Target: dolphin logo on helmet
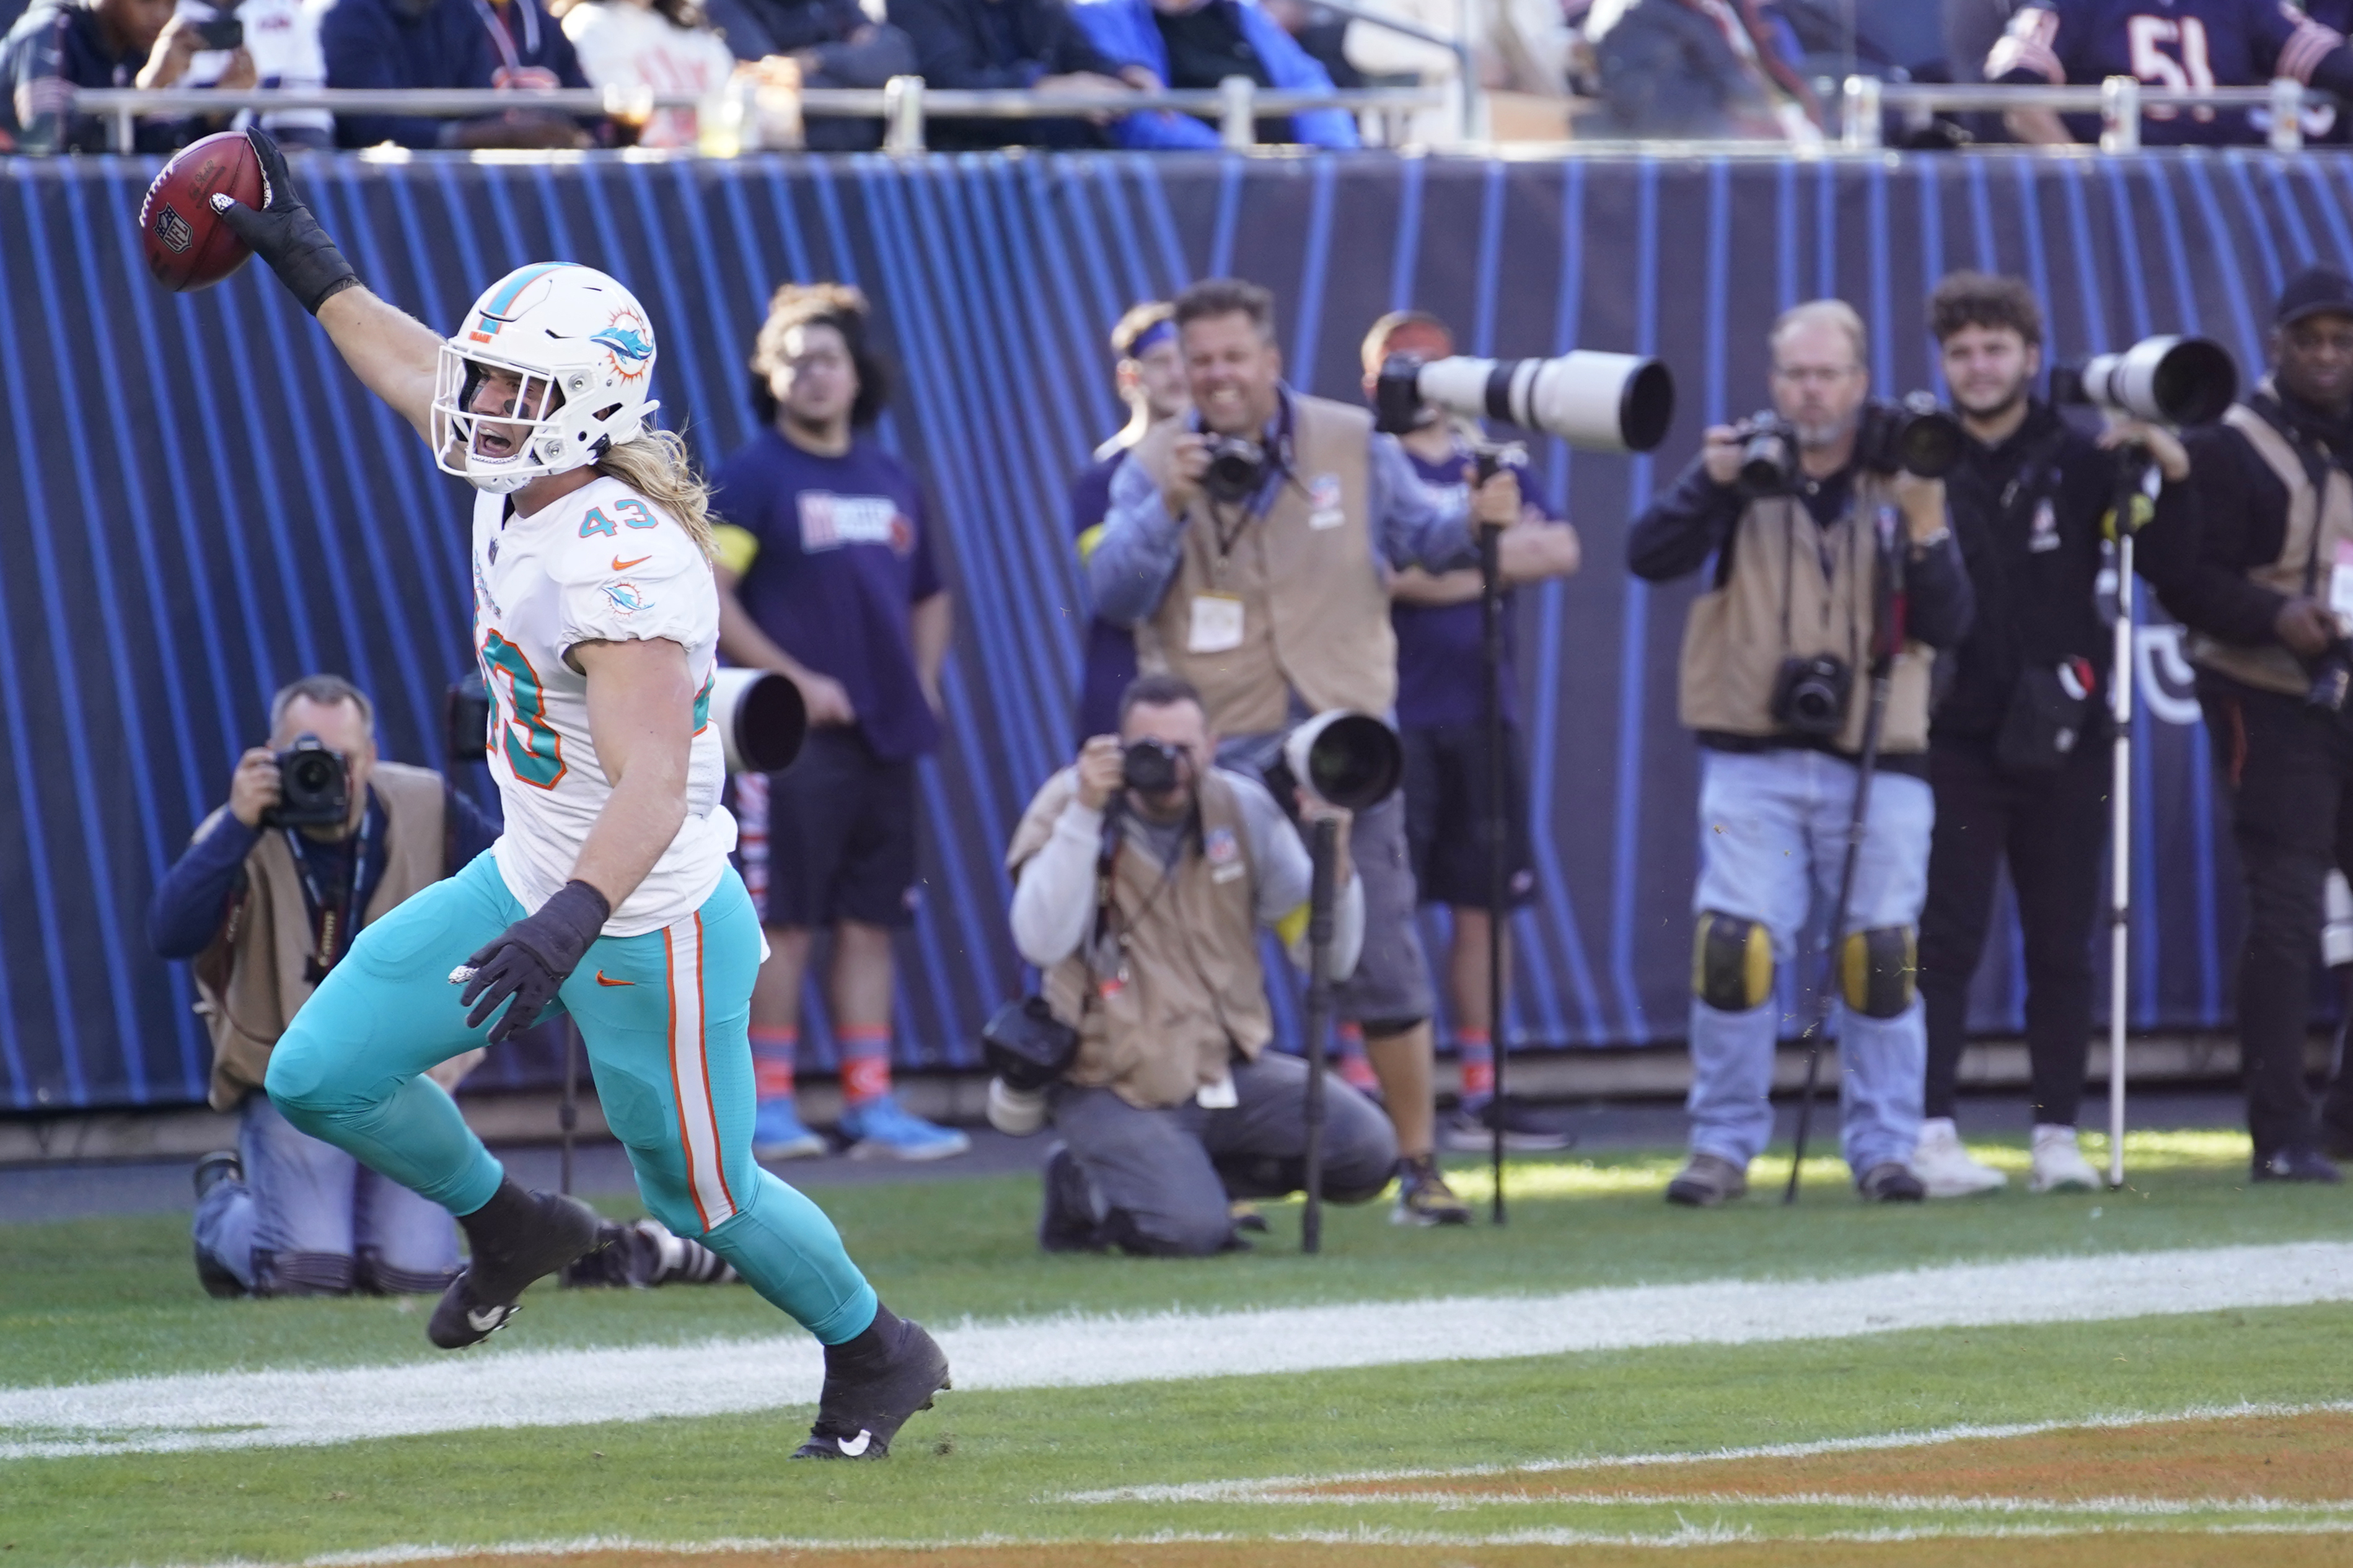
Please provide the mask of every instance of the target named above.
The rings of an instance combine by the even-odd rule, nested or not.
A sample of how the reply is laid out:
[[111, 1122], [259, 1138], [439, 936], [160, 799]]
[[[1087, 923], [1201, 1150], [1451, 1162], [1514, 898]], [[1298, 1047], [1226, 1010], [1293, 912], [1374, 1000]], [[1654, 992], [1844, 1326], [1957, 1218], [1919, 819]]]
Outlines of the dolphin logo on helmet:
[[[441, 345], [429, 427], [438, 466], [491, 493], [511, 493], [535, 479], [585, 467], [642, 433], [658, 405], [646, 396], [656, 355], [654, 333], [642, 307], [626, 287], [600, 270], [572, 263], [538, 263], [517, 269], [485, 290], [465, 315], [463, 328]], [[493, 382], [513, 393], [484, 401], [483, 388]]]

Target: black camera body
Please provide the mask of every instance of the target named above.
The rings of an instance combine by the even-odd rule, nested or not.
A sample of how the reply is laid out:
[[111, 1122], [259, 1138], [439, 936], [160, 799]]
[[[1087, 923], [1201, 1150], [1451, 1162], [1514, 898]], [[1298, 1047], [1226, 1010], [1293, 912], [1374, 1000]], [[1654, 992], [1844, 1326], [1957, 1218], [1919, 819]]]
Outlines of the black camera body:
[[1123, 784], [1128, 789], [1144, 795], [1162, 795], [1178, 787], [1180, 753], [1166, 742], [1147, 737], [1125, 745], [1122, 760]]
[[1842, 733], [1853, 685], [1853, 670], [1847, 662], [1830, 654], [1785, 657], [1778, 669], [1770, 700], [1770, 712], [1775, 721], [1789, 733], [1810, 739], [1831, 740]]
[[[1957, 419], [1936, 404], [1932, 395], [1916, 391], [1897, 402], [1872, 401], [1859, 412], [1852, 462], [1856, 468], [1883, 476], [1905, 471], [1925, 479], [1943, 479], [1957, 466], [1965, 451], [1965, 433]], [[1773, 413], [1762, 412], [1736, 428], [1742, 446], [1738, 485], [1743, 493], [1757, 498], [1794, 494], [1800, 478], [1795, 426]]]
[[1965, 433], [1958, 420], [1926, 392], [1915, 392], [1894, 403], [1874, 401], [1864, 405], [1858, 422], [1854, 462], [1859, 468], [1883, 475], [1908, 472], [1922, 479], [1941, 479], [1957, 468], [1965, 452]]
[[291, 828], [341, 826], [348, 820], [351, 803], [349, 769], [342, 754], [327, 747], [315, 734], [303, 733], [275, 757], [280, 778], [280, 802], [264, 815], [263, 826]]
[[1793, 425], [1767, 410], [1738, 426], [1734, 433], [1742, 445], [1737, 485], [1744, 494], [1755, 498], [1793, 494], [1799, 482], [1798, 437]]
[[1269, 472], [1266, 450], [1254, 441], [1208, 432], [1204, 438], [1209, 464], [1201, 479], [1202, 489], [1214, 502], [1241, 506], [1255, 498], [1263, 488]]
[[1060, 1079], [1075, 1060], [1081, 1040], [1077, 1031], [1056, 1018], [1042, 996], [1031, 995], [1001, 1006], [983, 1028], [984, 1060], [993, 1075], [1016, 1093], [1026, 1095], [1040, 1093]]

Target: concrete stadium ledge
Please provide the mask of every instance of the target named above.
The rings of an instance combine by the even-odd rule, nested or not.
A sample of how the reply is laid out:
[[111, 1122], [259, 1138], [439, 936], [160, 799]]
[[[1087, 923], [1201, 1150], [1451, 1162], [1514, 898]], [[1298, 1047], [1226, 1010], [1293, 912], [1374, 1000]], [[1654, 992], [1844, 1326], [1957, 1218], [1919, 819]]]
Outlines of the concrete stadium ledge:
[[[234, 1117], [204, 1107], [166, 1110], [0, 1115], [0, 1166], [182, 1158], [236, 1144]], [[1690, 1087], [1690, 1062], [1683, 1047], [1674, 1044], [1620, 1049], [1579, 1049], [1513, 1056], [1506, 1069], [1510, 1092], [1537, 1102], [1579, 1102], [1680, 1099]], [[2240, 1068], [2237, 1042], [2231, 1035], [2181, 1033], [2137, 1037], [2132, 1041], [2130, 1068], [2134, 1084], [2180, 1086], [2234, 1082]], [[488, 1142], [505, 1145], [555, 1142], [557, 1094], [550, 1090], [459, 1095], [459, 1103], [472, 1128]], [[987, 1078], [981, 1072], [902, 1073], [895, 1088], [907, 1109], [934, 1121], [975, 1126], [984, 1120]], [[1964, 1090], [2021, 1088], [2028, 1082], [2028, 1057], [2021, 1039], [1992, 1039], [1971, 1045], [1960, 1063], [1959, 1084]], [[815, 1125], [828, 1125], [839, 1116], [839, 1091], [834, 1081], [804, 1077], [797, 1087], [804, 1116]], [[584, 1141], [608, 1141], [609, 1133], [584, 1071], [578, 1131]], [[1805, 1052], [1786, 1043], [1777, 1054], [1776, 1090], [1795, 1091], [1803, 1082]], [[2315, 1035], [2307, 1047], [2308, 1068], [2326, 1072], [2332, 1045], [2327, 1036]], [[2105, 1087], [2107, 1052], [2104, 1039], [2092, 1047], [2089, 1071], [2091, 1082]], [[1454, 1063], [1438, 1063], [1437, 1088], [1441, 1096], [1454, 1092], [1460, 1084]]]

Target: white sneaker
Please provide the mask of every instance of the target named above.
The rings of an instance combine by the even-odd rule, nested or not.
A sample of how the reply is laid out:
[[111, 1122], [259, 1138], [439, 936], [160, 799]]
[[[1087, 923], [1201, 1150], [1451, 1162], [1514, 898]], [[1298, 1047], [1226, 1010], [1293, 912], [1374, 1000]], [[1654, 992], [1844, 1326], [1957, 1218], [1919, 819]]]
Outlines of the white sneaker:
[[2038, 1124], [2032, 1129], [2030, 1192], [2042, 1193], [2063, 1190], [2097, 1191], [2102, 1180], [2078, 1151], [2076, 1130], [2069, 1126]]
[[1925, 1120], [1909, 1165], [1933, 1198], [1968, 1196], [2000, 1189], [2007, 1184], [2006, 1173], [1973, 1161], [1960, 1141], [1954, 1121], [1948, 1118]]

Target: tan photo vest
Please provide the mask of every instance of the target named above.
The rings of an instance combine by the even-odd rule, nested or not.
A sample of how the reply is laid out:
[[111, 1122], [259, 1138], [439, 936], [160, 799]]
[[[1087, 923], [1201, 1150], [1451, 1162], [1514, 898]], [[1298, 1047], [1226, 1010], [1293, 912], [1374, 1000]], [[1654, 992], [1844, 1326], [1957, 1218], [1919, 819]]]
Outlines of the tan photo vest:
[[[1388, 582], [1374, 555], [1368, 477], [1372, 416], [1359, 407], [1292, 394], [1292, 461], [1263, 516], [1236, 517], [1236, 509], [1197, 500], [1187, 518], [1178, 570], [1155, 615], [1136, 627], [1140, 668], [1179, 675], [1200, 690], [1211, 729], [1227, 737], [1269, 733], [1289, 726], [1293, 691], [1309, 713], [1342, 707], [1385, 715], [1395, 703], [1397, 675]], [[1240, 636], [1234, 646], [1197, 652], [1197, 601], [1206, 595], [1240, 602]], [[1231, 547], [1219, 554], [1220, 520]]]
[[[1186, 843], [1164, 889], [1164, 870], [1132, 842], [1124, 842], [1113, 864], [1111, 930], [1125, 934], [1124, 975], [1090, 974], [1085, 959], [1095, 937], [1092, 910], [1082, 949], [1052, 966], [1044, 976], [1044, 995], [1056, 1017], [1080, 1031], [1081, 1047], [1066, 1081], [1084, 1087], [1106, 1087], [1142, 1110], [1178, 1105], [1227, 1077], [1232, 1050], [1254, 1060], [1273, 1034], [1255, 917], [1256, 872], [1236, 788], [1217, 770], [1209, 771], [1199, 785], [1199, 839]], [[1066, 768], [1049, 780], [1028, 807], [1006, 858], [1013, 876], [1043, 847], [1076, 790], [1075, 771]]]
[[[2333, 462], [2328, 468], [2325, 493], [2316, 491], [2306, 468], [2291, 441], [2253, 407], [2236, 404], [2223, 414], [2222, 423], [2237, 431], [2285, 487], [2288, 500], [2283, 546], [2276, 561], [2247, 571], [2249, 581], [2287, 596], [2316, 595], [2325, 599], [2338, 544], [2353, 540], [2353, 479]], [[2193, 632], [2187, 638], [2187, 655], [2194, 664], [2264, 690], [2303, 696], [2309, 690], [2311, 677], [2293, 651], [2283, 646], [2247, 647]]]
[[[246, 889], [234, 900], [222, 929], [192, 966], [199, 998], [195, 1009], [204, 1017], [215, 1050], [208, 1101], [216, 1110], [232, 1110], [248, 1091], [262, 1088], [271, 1049], [314, 988], [306, 978], [314, 936], [297, 860], [281, 832], [264, 831], [245, 860]], [[378, 762], [369, 784], [385, 809], [385, 872], [364, 913], [362, 929], [447, 873], [445, 780], [432, 770]], [[194, 836], [201, 839], [227, 809], [210, 815]]]
[[[1686, 623], [1680, 669], [1680, 719], [1689, 729], [1768, 740], [1785, 731], [1770, 711], [1775, 685], [1784, 658], [1828, 654], [1846, 662], [1854, 678], [1838, 751], [1860, 753], [1867, 709], [1874, 593], [1873, 521], [1879, 507], [1896, 505], [1884, 478], [1858, 474], [1847, 514], [1827, 530], [1820, 529], [1800, 499], [1764, 497], [1749, 502], [1726, 544], [1733, 552], [1730, 577], [1693, 603]], [[1908, 642], [1894, 659], [1881, 748], [1888, 752], [1917, 752], [1926, 749], [1934, 649]], [[1820, 565], [1826, 541], [1831, 569], [1827, 578]]]

